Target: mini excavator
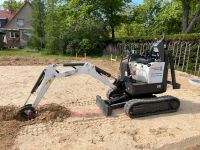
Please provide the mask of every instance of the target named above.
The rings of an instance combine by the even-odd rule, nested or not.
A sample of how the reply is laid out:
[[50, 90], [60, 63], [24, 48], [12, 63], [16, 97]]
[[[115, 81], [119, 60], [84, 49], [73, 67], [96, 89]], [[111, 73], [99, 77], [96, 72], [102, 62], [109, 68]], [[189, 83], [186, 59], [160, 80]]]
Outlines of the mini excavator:
[[[87, 74], [97, 79], [110, 88], [107, 92], [107, 100], [103, 100], [100, 96], [96, 96], [96, 103], [102, 111], [105, 116], [112, 116], [112, 110], [124, 107], [125, 114], [131, 118], [143, 117], [146, 116], [167, 113], [176, 112], [180, 106], [180, 102], [179, 99], [173, 96], [165, 95], [167, 96], [156, 96], [156, 94], [160, 94], [166, 92], [167, 88], [167, 83], [172, 84], [173, 89], [179, 89], [181, 85], [176, 82], [173, 60], [173, 57], [169, 52], [164, 39], [162, 39], [153, 43], [150, 49], [143, 54], [139, 54], [135, 51], [130, 51], [128, 55], [121, 60], [120, 67], [120, 74], [118, 78], [116, 78], [109, 73], [102, 69], [94, 65], [87, 62], [83, 63], [77, 63], [55, 64], [47, 66], [42, 72], [39, 77], [32, 89], [25, 103], [21, 108], [19, 112], [24, 119], [29, 120], [35, 118], [37, 114], [36, 108], [50, 86], [52, 82], [55, 78], [59, 78], [66, 77], [74, 75], [83, 74]], [[32, 104], [27, 104], [28, 101], [32, 94], [36, 92], [40, 86], [40, 89], [37, 93], [35, 100]], [[60, 66], [65, 67], [71, 67], [71, 70], [63, 72], [59, 72], [56, 68]], [[168, 81], [168, 69], [170, 65], [171, 77], [172, 81]], [[114, 79], [113, 84], [108, 78]]]

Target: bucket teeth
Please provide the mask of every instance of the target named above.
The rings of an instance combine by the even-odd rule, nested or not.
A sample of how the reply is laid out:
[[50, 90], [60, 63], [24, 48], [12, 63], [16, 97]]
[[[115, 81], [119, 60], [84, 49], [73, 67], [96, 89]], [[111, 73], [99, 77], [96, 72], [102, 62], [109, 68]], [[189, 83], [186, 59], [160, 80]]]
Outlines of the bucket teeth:
[[26, 105], [25, 105], [21, 108], [19, 112], [21, 117], [26, 120], [30, 120], [35, 118], [36, 117], [36, 113], [35, 108], [31, 105], [33, 104], [28, 104]]

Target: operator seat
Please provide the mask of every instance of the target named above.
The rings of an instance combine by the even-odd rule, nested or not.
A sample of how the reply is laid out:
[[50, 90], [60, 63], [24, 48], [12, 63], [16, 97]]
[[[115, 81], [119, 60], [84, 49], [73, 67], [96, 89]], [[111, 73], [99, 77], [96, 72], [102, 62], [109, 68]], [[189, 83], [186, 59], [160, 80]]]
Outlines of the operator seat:
[[130, 62], [135, 61], [136, 63], [140, 63], [145, 64], [145, 65], [155, 61], [155, 59], [147, 55], [147, 56], [136, 54], [131, 54], [129, 60]]

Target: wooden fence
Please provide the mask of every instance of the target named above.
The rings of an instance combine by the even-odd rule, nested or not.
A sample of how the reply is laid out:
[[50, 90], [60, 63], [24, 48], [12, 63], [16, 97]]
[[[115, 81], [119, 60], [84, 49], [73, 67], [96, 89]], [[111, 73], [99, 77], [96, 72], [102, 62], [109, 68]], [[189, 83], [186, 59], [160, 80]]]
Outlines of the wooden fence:
[[[200, 41], [190, 41], [176, 40], [178, 41], [174, 41], [168, 42], [168, 48], [172, 55], [173, 55], [174, 59], [175, 68], [178, 70], [200, 76]], [[149, 41], [145, 41], [147, 42], [122, 42], [116, 43], [113, 47], [112, 44], [109, 44], [106, 49], [106, 53], [118, 56], [123, 55], [127, 55], [128, 51], [132, 50], [136, 50], [138, 53], [142, 54], [146, 52], [151, 46], [153, 42]]]

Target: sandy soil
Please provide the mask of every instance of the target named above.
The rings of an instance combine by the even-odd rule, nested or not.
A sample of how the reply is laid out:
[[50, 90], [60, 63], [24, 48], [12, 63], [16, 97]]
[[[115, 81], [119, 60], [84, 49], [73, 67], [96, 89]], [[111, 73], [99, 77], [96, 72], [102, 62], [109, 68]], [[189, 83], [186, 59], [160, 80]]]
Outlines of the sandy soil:
[[[195, 150], [199, 149], [200, 139], [200, 92], [199, 88], [189, 84], [188, 79], [191, 77], [185, 73], [177, 72], [177, 81], [183, 86], [178, 90], [172, 90], [171, 86], [168, 87], [168, 91], [164, 94], [169, 94], [178, 97], [181, 101], [181, 106], [179, 111], [175, 113], [159, 115], [130, 120], [124, 113], [122, 109], [114, 111], [112, 117], [104, 117], [98, 108], [95, 104], [95, 99], [96, 95], [101, 95], [104, 99], [107, 87], [98, 81], [86, 75], [69, 77], [55, 80], [43, 99], [40, 104], [39, 110], [44, 110], [43, 107], [46, 107], [45, 111], [40, 111], [41, 116], [34, 121], [24, 122], [18, 119], [13, 115], [5, 117], [5, 114], [15, 114], [16, 109], [23, 104], [37, 78], [44, 66], [23, 66], [27, 63], [18, 63], [19, 66], [0, 66], [0, 115], [0, 149], [16, 149], [28, 150], [42, 149], [46, 150], [61, 149], [115, 149], [160, 149], [164, 150], [172, 149], [176, 150], [183, 149]], [[102, 61], [88, 60], [91, 62], [105, 69], [110, 72], [117, 74], [118, 64]], [[53, 107], [58, 107], [65, 111], [66, 115], [60, 115], [57, 113], [52, 116], [52, 112], [57, 112], [51, 109], [52, 103], [55, 103]], [[12, 62], [13, 65], [17, 63]], [[35, 98], [33, 96], [31, 100]]]

